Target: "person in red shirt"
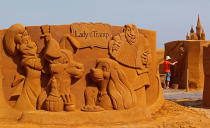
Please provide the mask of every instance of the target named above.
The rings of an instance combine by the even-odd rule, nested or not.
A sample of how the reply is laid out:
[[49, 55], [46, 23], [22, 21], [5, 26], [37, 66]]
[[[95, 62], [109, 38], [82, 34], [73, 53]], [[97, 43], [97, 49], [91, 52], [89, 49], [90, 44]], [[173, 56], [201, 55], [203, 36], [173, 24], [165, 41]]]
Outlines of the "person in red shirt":
[[170, 62], [171, 59], [170, 56], [166, 56], [166, 59], [163, 64], [164, 71], [166, 74], [166, 87], [168, 90], [170, 81], [171, 77], [170, 79], [171, 76], [170, 65], [174, 65], [178, 62], [177, 61], [173, 63]]

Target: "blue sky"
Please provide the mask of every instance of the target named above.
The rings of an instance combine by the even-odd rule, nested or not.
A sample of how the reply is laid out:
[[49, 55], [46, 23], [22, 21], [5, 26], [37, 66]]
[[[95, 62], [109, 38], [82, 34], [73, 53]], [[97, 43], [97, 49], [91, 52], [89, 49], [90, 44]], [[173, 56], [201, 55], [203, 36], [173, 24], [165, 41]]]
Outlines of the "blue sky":
[[108, 23], [112, 25], [119, 25], [121, 26], [130, 23], [136, 24], [139, 28], [154, 30], [157, 32], [157, 48], [164, 48], [164, 43], [175, 40], [181, 40], [185, 39], [186, 32], [189, 32], [191, 25], [196, 26], [198, 12], [200, 15], [201, 23], [206, 33], [206, 39], [209, 40], [210, 28], [210, 0], [0, 0], [0, 29], [7, 28], [11, 25], [17, 23], [21, 23], [27, 26], [39, 25], [46, 24], [54, 25], [65, 24], [70, 24], [76, 22], [101, 22]]

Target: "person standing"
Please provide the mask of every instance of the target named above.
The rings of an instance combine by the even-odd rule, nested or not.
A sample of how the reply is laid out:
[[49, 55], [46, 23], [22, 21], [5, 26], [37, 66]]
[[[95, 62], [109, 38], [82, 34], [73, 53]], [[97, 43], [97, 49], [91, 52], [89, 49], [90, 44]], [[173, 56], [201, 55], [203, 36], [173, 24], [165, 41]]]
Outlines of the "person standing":
[[170, 56], [166, 56], [166, 58], [163, 64], [164, 71], [166, 74], [166, 89], [170, 88], [169, 87], [171, 76], [170, 65], [175, 65], [177, 62], [178, 61], [171, 63], [171, 60]]

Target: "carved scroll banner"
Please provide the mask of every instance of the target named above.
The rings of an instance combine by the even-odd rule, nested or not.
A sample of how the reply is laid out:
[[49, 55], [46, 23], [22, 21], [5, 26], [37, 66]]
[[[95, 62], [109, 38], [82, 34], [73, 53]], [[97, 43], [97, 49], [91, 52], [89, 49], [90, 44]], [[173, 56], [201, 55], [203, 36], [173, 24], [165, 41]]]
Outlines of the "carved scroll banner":
[[111, 38], [111, 26], [109, 24], [99, 23], [72, 23], [70, 27], [70, 32], [72, 36], [76, 37], [76, 38], [80, 43], [81, 41], [81, 47], [79, 48], [84, 48], [89, 47], [94, 48], [92, 47], [106, 48], [108, 47], [108, 43]]

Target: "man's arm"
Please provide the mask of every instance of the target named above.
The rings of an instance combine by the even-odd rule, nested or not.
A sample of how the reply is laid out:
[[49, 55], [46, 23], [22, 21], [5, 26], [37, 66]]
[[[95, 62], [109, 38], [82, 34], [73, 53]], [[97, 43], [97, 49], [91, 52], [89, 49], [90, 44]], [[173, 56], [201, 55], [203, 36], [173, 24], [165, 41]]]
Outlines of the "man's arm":
[[174, 65], [177, 63], [178, 63], [178, 61], [176, 61], [174, 62], [169, 64]]

